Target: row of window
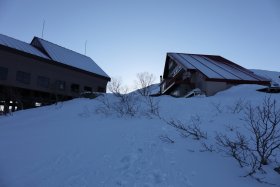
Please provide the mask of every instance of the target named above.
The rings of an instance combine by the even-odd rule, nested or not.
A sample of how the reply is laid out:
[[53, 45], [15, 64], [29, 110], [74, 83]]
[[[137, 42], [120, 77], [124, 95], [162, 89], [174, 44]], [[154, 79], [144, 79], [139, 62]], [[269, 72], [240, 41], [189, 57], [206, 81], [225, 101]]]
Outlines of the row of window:
[[[38, 76], [37, 79], [37, 86], [41, 88], [50, 88], [50, 86], [61, 91], [64, 91], [66, 87], [66, 85], [65, 81], [58, 80], [53, 84], [55, 85], [50, 85], [50, 79], [47, 77], [42, 76]], [[31, 80], [31, 74], [26, 72], [21, 71], [17, 71], [16, 76], [16, 81], [20, 83], [26, 84], [30, 84]], [[8, 68], [2, 67], [0, 67], [0, 80], [7, 80], [8, 72]], [[72, 92], [77, 93], [81, 92], [80, 91], [80, 85], [78, 84], [71, 84], [70, 88]], [[85, 86], [83, 90], [86, 91], [92, 91], [92, 88], [88, 86]], [[98, 87], [98, 92], [105, 92], [105, 88], [101, 87]]]

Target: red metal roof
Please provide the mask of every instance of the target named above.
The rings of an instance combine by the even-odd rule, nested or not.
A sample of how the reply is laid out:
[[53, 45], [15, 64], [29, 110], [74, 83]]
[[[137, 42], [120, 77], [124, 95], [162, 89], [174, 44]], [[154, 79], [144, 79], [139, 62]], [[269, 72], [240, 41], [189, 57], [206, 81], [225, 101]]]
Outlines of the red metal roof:
[[270, 80], [258, 75], [247, 69], [224, 58], [220, 56], [212, 55], [191, 54], [179, 53], [168, 53], [167, 56], [172, 59], [176, 62], [180, 64], [184, 69], [189, 70], [196, 70], [200, 72], [205, 76], [207, 80], [218, 81], [229, 81], [238, 83], [239, 82], [248, 83], [252, 83], [269, 84]]

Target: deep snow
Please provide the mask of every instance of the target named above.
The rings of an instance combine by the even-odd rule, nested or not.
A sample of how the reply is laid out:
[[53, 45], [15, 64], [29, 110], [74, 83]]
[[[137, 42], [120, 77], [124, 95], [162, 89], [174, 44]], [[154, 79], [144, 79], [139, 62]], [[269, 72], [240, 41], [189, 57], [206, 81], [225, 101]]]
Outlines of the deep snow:
[[[240, 168], [235, 160], [226, 156], [222, 153], [202, 151], [201, 142], [190, 138], [181, 137], [178, 131], [156, 117], [150, 118], [144, 116], [128, 117], [119, 117], [114, 114], [107, 116], [95, 113], [100, 104], [97, 99], [77, 99], [70, 101], [49, 106], [17, 112], [10, 116], [0, 116], [0, 187], [25, 187], [73, 186], [176, 186], [199, 187], [205, 186], [210, 187], [262, 187], [270, 185], [260, 183], [249, 177], [241, 177], [246, 173], [246, 169]], [[166, 120], [177, 119], [189, 123], [192, 117], [199, 117], [201, 123], [200, 127], [207, 132], [208, 138], [205, 143], [214, 145], [214, 137], [217, 132], [230, 133], [228, 128], [236, 128], [244, 132], [244, 121], [240, 120], [244, 113], [233, 113], [232, 108], [238, 100], [250, 102], [256, 105], [269, 95], [280, 103], [280, 94], [268, 94], [255, 91], [263, 86], [253, 85], [240, 85], [219, 93], [212, 97], [178, 98], [167, 96], [158, 97], [160, 108], [160, 113]], [[269, 165], [266, 169], [265, 180], [280, 186], [280, 175], [273, 171], [274, 165]], [[168, 143], [161, 140], [164, 135], [172, 139], [176, 143]], [[115, 100], [114, 96], [108, 94], [109, 100]], [[275, 72], [269, 74], [280, 74]]]

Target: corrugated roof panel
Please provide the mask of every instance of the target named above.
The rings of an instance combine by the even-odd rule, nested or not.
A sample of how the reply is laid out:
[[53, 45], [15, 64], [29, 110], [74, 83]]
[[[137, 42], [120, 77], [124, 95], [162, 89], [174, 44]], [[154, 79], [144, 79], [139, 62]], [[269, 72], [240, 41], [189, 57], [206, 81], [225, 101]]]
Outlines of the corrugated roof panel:
[[0, 34], [0, 44], [7, 47], [11, 48], [28, 53], [34, 55], [48, 59], [47, 55], [46, 55], [37, 49], [33, 46], [29, 44], [19, 40], [12, 38], [11, 37]]
[[233, 67], [229, 65], [216, 61], [206, 57], [203, 58], [205, 58], [211, 62], [214, 63], [230, 72], [231, 72], [237, 76], [242, 80], [247, 80], [258, 81], [258, 80], [251, 76], [243, 72], [245, 71], [243, 69], [242, 71], [236, 67]]
[[267, 83], [265, 82], [269, 83], [269, 80], [252, 72], [245, 68], [226, 59], [220, 56], [212, 55], [193, 54], [179, 53], [168, 53], [168, 56], [172, 57], [175, 60], [179, 63], [186, 68], [192, 68], [200, 72], [206, 76], [209, 80], [215, 80], [213, 81], [219, 80], [223, 81], [227, 80], [241, 82], [246, 83], [244, 82], [253, 83], [262, 82], [262, 84]]
[[174, 58], [174, 59], [182, 63], [185, 67], [185, 68], [190, 69], [196, 69], [196, 68], [182, 57], [178, 54], [176, 53], [171, 53], [168, 55]]
[[36, 37], [33, 41], [35, 40], [39, 41], [44, 49], [53, 60], [67, 65], [71, 66], [90, 72], [109, 78], [109, 77], [94, 61], [90, 58], [86, 56], [65, 48], [58, 45]]
[[196, 59], [190, 55], [188, 54], [180, 54], [184, 59], [184, 63], [189, 63], [201, 72], [206, 76], [209, 78], [221, 79], [225, 78], [219, 74], [211, 69], [207, 66], [206, 65], [201, 63]]
[[217, 62], [212, 61], [209, 59], [202, 56], [196, 55], [191, 55], [192, 57], [196, 59], [201, 63], [206, 66], [213, 71], [219, 75], [225, 78], [226, 79], [235, 79], [240, 80], [242, 79], [238, 76], [227, 67], [229, 66], [222, 65], [224, 66], [220, 66], [221, 62], [219, 65]]

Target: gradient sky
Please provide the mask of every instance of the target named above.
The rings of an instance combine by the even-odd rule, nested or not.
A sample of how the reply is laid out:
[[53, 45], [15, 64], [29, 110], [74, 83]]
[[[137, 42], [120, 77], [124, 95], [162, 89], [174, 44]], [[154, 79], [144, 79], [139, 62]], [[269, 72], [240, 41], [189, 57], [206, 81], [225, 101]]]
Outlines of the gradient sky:
[[162, 73], [167, 52], [178, 52], [220, 55], [247, 68], [280, 71], [280, 0], [274, 0], [0, 0], [0, 33], [13, 37], [26, 42], [30, 42], [34, 36], [41, 37], [43, 21], [45, 19], [44, 39], [84, 54], [85, 50], [85, 41], [87, 41], [87, 53], [104, 71], [112, 77], [122, 77], [124, 84], [132, 85], [137, 73], [147, 71], [156, 75], [158, 81]]

